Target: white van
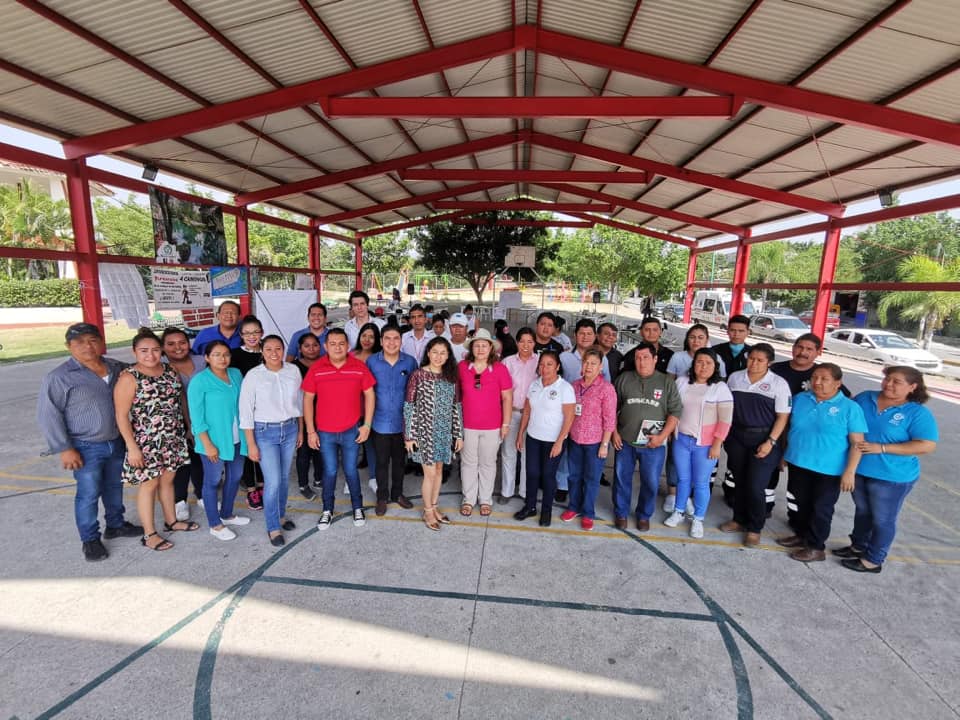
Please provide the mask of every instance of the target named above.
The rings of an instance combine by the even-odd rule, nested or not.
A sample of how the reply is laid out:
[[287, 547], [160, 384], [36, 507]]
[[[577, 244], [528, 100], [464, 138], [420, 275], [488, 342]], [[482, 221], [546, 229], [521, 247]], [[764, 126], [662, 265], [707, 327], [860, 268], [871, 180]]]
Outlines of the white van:
[[[693, 303], [691, 317], [693, 322], [709, 323], [718, 325], [722, 328], [726, 328], [727, 320], [729, 316], [732, 294], [729, 290], [702, 290], [696, 292]], [[744, 293], [741, 313], [749, 318], [757, 312], [752, 299]]]

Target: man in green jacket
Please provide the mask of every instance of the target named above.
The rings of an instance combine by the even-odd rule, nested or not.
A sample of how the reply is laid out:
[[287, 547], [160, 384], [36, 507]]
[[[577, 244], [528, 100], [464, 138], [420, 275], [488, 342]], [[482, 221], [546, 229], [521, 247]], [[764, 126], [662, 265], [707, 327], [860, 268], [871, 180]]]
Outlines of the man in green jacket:
[[681, 399], [674, 380], [668, 375], [657, 370], [657, 348], [644, 340], [635, 349], [634, 356], [635, 371], [625, 371], [618, 376], [615, 385], [617, 392], [617, 428], [612, 437], [617, 452], [613, 493], [616, 527], [626, 529], [631, 500], [633, 472], [638, 462], [641, 483], [636, 511], [637, 529], [641, 531], [649, 530], [649, 520], [654, 512], [660, 477], [666, 455], [666, 443], [676, 426], [682, 411]]

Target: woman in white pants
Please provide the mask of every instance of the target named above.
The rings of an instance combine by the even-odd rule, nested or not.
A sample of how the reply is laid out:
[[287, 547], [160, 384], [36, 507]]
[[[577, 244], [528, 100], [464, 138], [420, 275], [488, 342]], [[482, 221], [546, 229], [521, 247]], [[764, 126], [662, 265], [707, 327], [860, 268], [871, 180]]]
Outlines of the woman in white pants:
[[[510, 417], [508, 433], [501, 447], [501, 493], [497, 501], [502, 504], [507, 504], [517, 490], [521, 499], [525, 498], [526, 482], [526, 454], [517, 452], [516, 440], [520, 425], [525, 400], [530, 386], [537, 376], [538, 355], [534, 354], [535, 334], [531, 328], [523, 327], [516, 333], [517, 353], [502, 360], [502, 364], [507, 368], [513, 382], [512, 413]], [[520, 482], [516, 483], [518, 454], [520, 458]]]

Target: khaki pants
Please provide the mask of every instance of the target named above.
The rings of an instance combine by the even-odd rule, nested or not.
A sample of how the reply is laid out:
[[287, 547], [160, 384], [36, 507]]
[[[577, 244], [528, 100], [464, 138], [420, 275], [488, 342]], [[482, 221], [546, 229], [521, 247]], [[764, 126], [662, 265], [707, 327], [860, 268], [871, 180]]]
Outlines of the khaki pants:
[[461, 454], [461, 478], [463, 497], [463, 503], [471, 505], [479, 504], [492, 505], [496, 473], [496, 461], [500, 440], [499, 429], [489, 430], [474, 430], [465, 428], [463, 448]]

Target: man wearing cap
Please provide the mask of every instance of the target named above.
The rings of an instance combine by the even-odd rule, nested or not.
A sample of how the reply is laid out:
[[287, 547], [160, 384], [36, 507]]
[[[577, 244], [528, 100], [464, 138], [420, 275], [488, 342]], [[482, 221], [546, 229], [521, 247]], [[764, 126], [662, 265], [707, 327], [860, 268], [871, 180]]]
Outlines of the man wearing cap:
[[449, 322], [450, 342], [453, 351], [454, 359], [457, 363], [463, 360], [467, 352], [466, 342], [467, 338], [469, 323], [467, 316], [463, 313], [454, 313], [450, 318]]
[[107, 538], [143, 536], [143, 529], [124, 520], [121, 472], [125, 454], [125, 445], [117, 427], [113, 393], [117, 379], [126, 364], [103, 355], [104, 345], [101, 332], [95, 325], [78, 322], [67, 329], [65, 339], [71, 358], [46, 375], [39, 390], [37, 420], [51, 454], [59, 453], [63, 469], [72, 471], [76, 482], [75, 517], [85, 559], [91, 562], [106, 559], [109, 554], [102, 543], [98, 519], [99, 501], [103, 502], [106, 527], [102, 537]]
[[192, 351], [193, 355], [204, 355], [204, 351], [207, 344], [214, 340], [220, 340], [228, 344], [231, 349], [241, 348], [242, 342], [239, 323], [241, 310], [239, 304], [231, 300], [222, 302], [217, 311], [218, 324], [205, 328], [198, 333], [193, 344]]

